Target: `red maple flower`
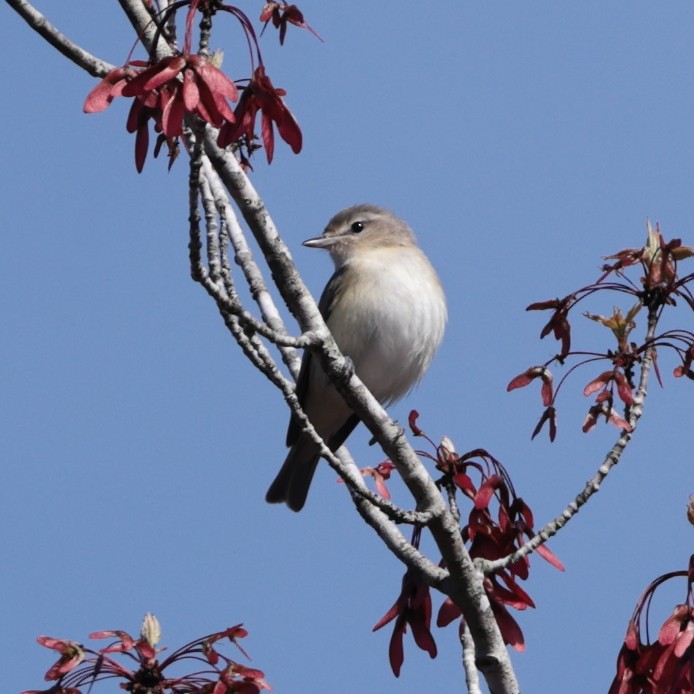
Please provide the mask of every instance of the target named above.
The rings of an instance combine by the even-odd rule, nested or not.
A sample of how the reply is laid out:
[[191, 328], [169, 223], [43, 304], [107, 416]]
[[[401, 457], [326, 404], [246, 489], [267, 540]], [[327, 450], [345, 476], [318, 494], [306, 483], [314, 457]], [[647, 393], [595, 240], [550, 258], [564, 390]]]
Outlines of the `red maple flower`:
[[83, 105], [83, 111], [86, 113], [96, 113], [105, 110], [115, 98], [122, 95], [122, 90], [139, 72], [134, 67], [145, 67], [147, 63], [140, 61], [132, 61], [121, 67], [117, 67], [107, 73], [104, 77], [88, 94]]
[[[666, 574], [653, 581], [639, 599], [627, 629], [626, 636], [617, 660], [617, 672], [608, 694], [640, 694], [645, 691], [651, 694], [670, 694], [674, 692], [690, 694], [694, 691], [694, 612], [692, 589], [694, 582], [694, 556], [691, 556], [688, 571], [677, 571]], [[649, 610], [653, 596], [658, 587], [670, 579], [687, 576], [687, 601], [677, 606], [660, 628], [656, 641], [651, 642], [648, 636], [648, 625], [641, 622], [648, 620]]]
[[395, 623], [389, 647], [389, 659], [393, 673], [398, 678], [404, 659], [403, 638], [409, 624], [411, 628], [415, 642], [419, 648], [428, 652], [431, 658], [435, 658], [437, 654], [437, 648], [430, 630], [431, 614], [431, 599], [429, 587], [420, 576], [416, 575], [413, 571], [407, 570], [403, 578], [401, 592], [395, 603], [373, 628], [374, 632], [395, 619]]
[[153, 119], [155, 131], [161, 133], [169, 143], [182, 135], [184, 118], [187, 113], [193, 114], [215, 127], [234, 120], [234, 114], [227, 102], [238, 100], [238, 91], [234, 83], [203, 55], [178, 54], [166, 57], [156, 63], [138, 71], [133, 68], [145, 65], [140, 61], [132, 61], [125, 66], [111, 70], [88, 95], [83, 106], [84, 112], [93, 113], [105, 110], [117, 96], [134, 97], [126, 125], [127, 132], [136, 133], [135, 158], [138, 172], [142, 171], [149, 146], [149, 121]]
[[45, 647], [55, 650], [60, 653], [60, 657], [46, 673], [44, 679], [48, 681], [60, 679], [64, 675], [68, 673], [72, 670], [84, 660], [84, 652], [81, 646], [77, 642], [65, 640], [44, 636], [39, 636], [36, 642]]
[[560, 341], [561, 345], [561, 350], [559, 355], [559, 359], [563, 359], [569, 354], [571, 345], [571, 328], [568, 318], [568, 313], [576, 298], [575, 295], [570, 295], [561, 300], [557, 299], [541, 302], [537, 302], [530, 305], [525, 309], [528, 311], [553, 309], [554, 313], [541, 332], [541, 339], [552, 332], [556, 340]]
[[259, 110], [261, 114], [261, 133], [268, 163], [271, 163], [274, 153], [274, 135], [273, 124], [276, 126], [281, 137], [292, 149], [294, 153], [300, 153], [302, 146], [302, 133], [295, 118], [282, 99], [286, 94], [285, 89], [275, 88], [266, 73], [264, 68], [261, 64], [256, 69], [252, 78], [242, 93], [234, 114], [234, 119], [228, 119], [219, 131], [218, 144], [222, 148], [241, 139], [249, 148], [255, 137], [255, 120]]
[[150, 96], [155, 96], [157, 106], [161, 112], [161, 124], [163, 133], [169, 138], [182, 135], [183, 118], [186, 113], [194, 114], [215, 127], [220, 127], [225, 121], [234, 122], [234, 115], [227, 101], [238, 101], [238, 91], [234, 83], [204, 56], [183, 54], [164, 58], [141, 72], [124, 86], [121, 91], [122, 95], [128, 97], [136, 97], [146, 103]]
[[507, 392], [526, 386], [538, 377], [542, 381], [541, 391], [542, 404], [546, 407], [552, 404], [553, 398], [553, 378], [551, 373], [545, 366], [536, 366], [528, 369], [524, 372], [513, 379], [507, 386]]
[[616, 368], [611, 371], [604, 372], [590, 382], [584, 389], [584, 395], [588, 396], [600, 391], [597, 401], [601, 402], [608, 398], [603, 396], [609, 392], [608, 388], [611, 383], [616, 384], [619, 397], [626, 405], [634, 405], [634, 399], [632, 389], [627, 380], [623, 372]]
[[628, 431], [632, 431], [632, 427], [612, 406], [612, 400], [609, 396], [605, 401], [599, 402], [590, 407], [582, 426], [582, 431], [586, 433], [592, 430], [597, 424], [598, 418], [603, 416], [607, 422], [622, 430]]
[[[42, 637], [38, 639], [40, 644], [61, 652], [61, 659], [46, 673], [46, 679], [57, 680], [54, 686], [49, 690], [50, 694], [81, 694], [83, 686], [91, 688], [94, 683], [106, 679], [120, 680], [120, 689], [132, 692], [156, 692], [173, 694], [179, 692], [206, 694], [258, 694], [263, 690], [271, 690], [262, 671], [241, 665], [215, 648], [215, 644], [224, 639], [231, 641], [248, 657], [237, 641], [248, 633], [240, 624], [193, 641], [175, 650], [167, 657], [161, 660], [156, 656], [166, 649], [156, 647], [161, 633], [158, 621], [150, 614], [146, 614], [138, 640], [121, 630], [109, 630], [92, 633], [89, 638], [116, 638], [112, 644], [99, 650], [83, 647], [74, 642]], [[195, 671], [189, 674], [168, 674], [168, 670], [187, 661], [197, 661]], [[35, 689], [22, 694], [43, 694]], [[115, 658], [126, 656], [124, 665]], [[208, 664], [201, 668], [199, 662]]]
[[271, 20], [273, 26], [279, 29], [279, 41], [283, 46], [288, 24], [307, 29], [317, 38], [322, 41], [320, 37], [311, 26], [307, 24], [302, 13], [296, 5], [283, 2], [267, 2], [262, 9], [260, 17], [260, 21], [265, 23], [263, 32]]

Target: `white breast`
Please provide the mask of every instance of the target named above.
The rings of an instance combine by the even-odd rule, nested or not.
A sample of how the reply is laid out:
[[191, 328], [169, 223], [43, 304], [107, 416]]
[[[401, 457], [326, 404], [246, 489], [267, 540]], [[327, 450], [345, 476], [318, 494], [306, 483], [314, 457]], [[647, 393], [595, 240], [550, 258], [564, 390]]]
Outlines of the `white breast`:
[[350, 262], [345, 273], [342, 289], [344, 296], [336, 304], [328, 321], [328, 325], [342, 351], [352, 359], [357, 373], [378, 400], [386, 404], [399, 400], [419, 381], [428, 367], [441, 341], [447, 316], [445, 299], [438, 277], [423, 253], [417, 248], [376, 248]]

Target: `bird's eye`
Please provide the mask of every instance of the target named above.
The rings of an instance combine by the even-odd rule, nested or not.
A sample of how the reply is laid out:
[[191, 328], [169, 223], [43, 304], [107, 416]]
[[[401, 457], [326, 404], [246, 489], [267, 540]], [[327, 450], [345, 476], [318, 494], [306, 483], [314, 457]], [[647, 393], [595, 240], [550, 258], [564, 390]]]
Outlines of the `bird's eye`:
[[364, 228], [364, 223], [360, 221], [358, 221], [351, 224], [351, 230], [355, 233], [360, 233]]

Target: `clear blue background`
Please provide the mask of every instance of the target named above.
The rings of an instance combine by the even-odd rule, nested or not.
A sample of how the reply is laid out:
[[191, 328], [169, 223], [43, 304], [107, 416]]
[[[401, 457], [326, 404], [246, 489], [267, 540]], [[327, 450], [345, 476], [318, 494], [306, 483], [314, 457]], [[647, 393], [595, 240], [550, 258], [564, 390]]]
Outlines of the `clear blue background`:
[[[187, 163], [182, 156], [170, 173], [150, 156], [143, 175], [135, 174], [125, 99], [99, 115], [82, 115], [82, 102], [95, 81], [59, 55], [4, 5], [0, 9], [0, 44], [3, 48], [2, 228], [5, 244], [0, 259], [0, 453], [4, 471], [0, 502], [0, 662], [5, 692], [37, 687], [53, 656], [33, 642], [38, 633], [82, 640], [93, 630], [121, 628], [136, 634], [145, 610], [158, 615], [169, 647], [242, 621], [251, 633], [244, 644], [277, 692], [369, 692], [460, 691], [463, 686], [455, 626], [433, 631], [441, 653], [433, 662], [406, 637], [406, 660], [400, 680], [393, 679], [386, 657], [390, 628], [372, 635], [371, 628], [398, 596], [402, 568], [358, 517], [328, 467], [320, 470], [307, 507], [300, 515], [263, 503], [264, 492], [284, 456], [286, 409], [279, 395], [244, 360], [203, 291], [189, 280], [187, 253]], [[537, 389], [505, 394], [510, 377], [554, 353], [555, 344], [537, 340], [546, 316], [524, 313], [526, 304], [566, 293], [597, 278], [602, 255], [644, 243], [646, 217], [660, 222], [665, 235], [694, 244], [694, 6], [689, 2], [328, 3], [306, 0], [300, 6], [325, 43], [291, 27], [283, 50], [270, 30], [263, 39], [268, 71], [301, 122], [306, 144], [300, 157], [279, 143], [271, 168], [258, 155], [253, 176], [310, 286], [318, 293], [332, 271], [327, 257], [299, 246], [342, 207], [365, 200], [390, 207], [410, 222], [444, 280], [451, 315], [445, 343], [423, 385], [392, 411], [403, 422], [412, 407], [421, 411], [421, 424], [434, 439], [447, 433], [462, 451], [484, 446], [506, 463], [519, 492], [534, 509], [538, 526], [558, 514], [593, 474], [617, 434], [611, 426], [581, 435], [580, 425], [589, 403], [580, 392], [601, 367], [589, 367], [569, 381], [559, 406], [560, 437], [554, 445], [528, 439], [540, 411]], [[606, 692], [634, 601], [652, 578], [687, 565], [693, 535], [684, 514], [692, 483], [692, 384], [669, 377], [676, 362], [661, 354], [664, 390], [652, 383], [646, 413], [632, 446], [599, 495], [550, 546], [567, 565], [563, 575], [535, 557], [527, 587], [538, 607], [519, 616], [528, 652], [512, 656], [524, 692]], [[38, 4], [66, 35], [113, 64], [124, 62], [134, 38], [116, 3], [72, 2]], [[248, 75], [244, 42], [233, 19], [218, 17], [212, 46], [226, 48], [225, 68], [235, 79]], [[611, 347], [607, 331], [579, 319], [576, 347]], [[350, 444], [363, 466], [381, 461], [361, 431]], [[682, 583], [656, 609], [659, 623], [685, 592]], [[612, 298], [586, 309], [610, 313]], [[691, 312], [682, 311], [679, 326], [692, 329]], [[399, 484], [391, 484], [395, 497], [408, 504]], [[256, 18], [259, 2], [242, 6]]]

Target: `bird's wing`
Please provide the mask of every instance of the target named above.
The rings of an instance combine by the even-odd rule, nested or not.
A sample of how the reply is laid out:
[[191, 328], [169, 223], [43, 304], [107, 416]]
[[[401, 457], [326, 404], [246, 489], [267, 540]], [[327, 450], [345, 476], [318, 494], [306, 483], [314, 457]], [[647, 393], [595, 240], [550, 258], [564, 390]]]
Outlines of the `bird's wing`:
[[[319, 302], [319, 309], [325, 322], [327, 322], [335, 304], [336, 299], [339, 295], [339, 287], [342, 282], [346, 267], [343, 267], [335, 272], [324, 289]], [[309, 385], [312, 359], [312, 352], [305, 350], [303, 357], [299, 375], [297, 380], [295, 392], [300, 404], [303, 408]], [[302, 430], [301, 425], [292, 414], [289, 424], [286, 439], [286, 444], [289, 448], [296, 442]]]

